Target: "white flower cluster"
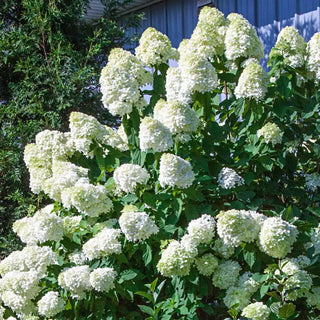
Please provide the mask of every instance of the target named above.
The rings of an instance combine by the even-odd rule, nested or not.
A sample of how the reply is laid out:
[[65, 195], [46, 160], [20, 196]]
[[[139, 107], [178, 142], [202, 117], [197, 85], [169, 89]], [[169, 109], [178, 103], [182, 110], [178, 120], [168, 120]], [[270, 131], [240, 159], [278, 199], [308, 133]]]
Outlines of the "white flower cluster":
[[58, 284], [63, 288], [70, 291], [72, 297], [74, 298], [81, 299], [85, 298], [86, 292], [91, 289], [90, 278], [90, 271], [89, 266], [85, 265], [86, 266], [77, 266], [68, 268], [59, 274], [58, 279]]
[[185, 133], [192, 133], [196, 131], [199, 124], [199, 120], [194, 110], [189, 107], [182, 104], [176, 100], [171, 101], [167, 101], [160, 99], [155, 106], [154, 111], [154, 119], [160, 121], [163, 125], [169, 129], [172, 134]]
[[176, 100], [180, 102], [181, 104], [186, 106], [191, 104], [192, 102], [191, 94], [187, 90], [186, 86], [183, 86], [183, 81], [181, 74], [181, 68], [177, 67], [169, 67], [167, 71], [166, 78], [166, 82], [165, 86], [166, 90], [166, 96], [168, 101], [172, 101]]
[[76, 150], [82, 153], [88, 157], [93, 157], [93, 152], [91, 149], [92, 144], [95, 142], [100, 146], [105, 145], [109, 145], [113, 147], [118, 147], [118, 145], [121, 150], [123, 142], [119, 135], [115, 131], [108, 127], [100, 123], [95, 117], [91, 116], [78, 112], [72, 112], [69, 119], [69, 123], [71, 139], [75, 146]]
[[44, 295], [37, 303], [38, 309], [39, 314], [49, 318], [53, 317], [64, 310], [65, 306], [65, 304], [64, 300], [60, 297], [58, 292], [50, 291]]
[[226, 26], [226, 21], [222, 12], [215, 8], [205, 7], [200, 11], [198, 19], [198, 23], [193, 32], [190, 40], [192, 44], [196, 49], [199, 56], [206, 58], [210, 60], [213, 60], [215, 56], [220, 56], [223, 54], [225, 46], [224, 42], [225, 38]]
[[54, 213], [52, 213], [53, 205], [49, 205], [44, 208], [36, 212], [33, 217], [26, 217], [18, 220], [14, 222], [13, 227], [13, 231], [20, 237], [21, 241], [30, 245], [34, 245], [38, 243], [43, 243], [47, 241], [60, 241], [63, 237], [64, 231], [64, 227], [63, 220], [58, 216]]
[[280, 267], [281, 271], [285, 273], [289, 276], [291, 276], [300, 270], [310, 265], [311, 261], [309, 258], [303, 255], [301, 255], [296, 258], [289, 258], [283, 259], [280, 263]]
[[307, 58], [306, 65], [308, 70], [314, 74], [316, 80], [320, 82], [320, 34], [319, 32], [314, 34], [310, 40], [307, 45]]
[[217, 87], [218, 83], [218, 78], [217, 73], [215, 69], [207, 57], [199, 55], [197, 48], [198, 48], [192, 40], [189, 40], [182, 43], [178, 49], [180, 53], [179, 66], [182, 81], [181, 86], [182, 96], [191, 96], [193, 93], [198, 92], [204, 93], [207, 92], [211, 92]]
[[241, 267], [238, 262], [230, 260], [225, 260], [227, 261], [222, 261], [219, 265], [216, 271], [214, 272], [212, 280], [213, 281], [213, 285], [221, 289], [227, 289], [230, 287], [235, 285], [238, 279], [240, 271], [241, 271]]
[[258, 37], [255, 28], [240, 14], [234, 13], [230, 13], [227, 18], [230, 22], [226, 32], [225, 39], [225, 54], [228, 60], [235, 60], [238, 58], [255, 58], [259, 60], [264, 56], [264, 49], [263, 45], [261, 41]]
[[119, 219], [119, 223], [121, 230], [125, 235], [128, 241], [134, 242], [141, 241], [148, 239], [152, 234], [158, 233], [159, 229], [156, 225], [154, 221], [150, 218], [148, 214], [144, 212], [130, 211], [124, 211]]
[[138, 165], [132, 164], [123, 164], [115, 169], [113, 176], [114, 179], [118, 190], [123, 191], [127, 193], [134, 193], [135, 189], [137, 188], [138, 184], [142, 184], [142, 185], [146, 184], [150, 177], [150, 176], [147, 170]]
[[92, 238], [86, 242], [83, 246], [83, 251], [86, 257], [90, 260], [104, 256], [108, 256], [114, 253], [117, 254], [121, 253], [121, 244], [118, 239], [121, 233], [120, 229], [114, 229], [107, 227], [104, 228]]
[[161, 258], [158, 263], [157, 266], [158, 271], [164, 276], [168, 277], [177, 276], [185, 276], [189, 274], [191, 267], [198, 252], [196, 248], [192, 246], [191, 247], [187, 247], [175, 240], [171, 241], [168, 246], [162, 253]]
[[284, 284], [283, 290], [288, 293], [284, 296], [285, 300], [293, 301], [301, 297], [311, 289], [312, 285], [312, 279], [310, 275], [305, 271], [304, 270], [300, 270], [296, 272], [285, 281]]
[[313, 192], [317, 190], [318, 187], [320, 187], [320, 174], [316, 172], [311, 174], [306, 174], [305, 176], [306, 184], [307, 188], [310, 188]]
[[[57, 201], [61, 202], [61, 193], [63, 189], [73, 187], [79, 179], [88, 177], [88, 169], [77, 166], [70, 162], [66, 161], [62, 161], [54, 160], [52, 164], [52, 177], [44, 181], [43, 187], [43, 191], [51, 198]], [[88, 183], [90, 181], [87, 179]]]
[[220, 172], [218, 176], [218, 183], [221, 188], [226, 189], [231, 189], [236, 187], [237, 186], [245, 185], [244, 184], [244, 180], [241, 176], [236, 173], [236, 171], [230, 168], [224, 167]]
[[268, 307], [261, 302], [250, 303], [246, 308], [243, 309], [242, 316], [254, 320], [268, 320], [269, 318], [270, 313], [271, 313]]
[[306, 50], [306, 44], [304, 39], [295, 28], [291, 26], [287, 26], [281, 30], [277, 38], [275, 46], [270, 53], [270, 58], [281, 55], [284, 59], [284, 63], [289, 66], [293, 68], [298, 68], [303, 67], [305, 62]]
[[144, 85], [152, 82], [152, 77], [151, 73], [145, 70], [138, 58], [129, 52], [119, 48], [116, 48], [111, 50], [108, 64], [102, 69], [100, 79], [101, 92], [103, 96], [102, 99], [103, 105], [114, 115], [123, 115], [131, 113], [133, 106], [144, 107], [146, 103], [141, 94], [139, 88]]
[[235, 249], [233, 246], [226, 245], [223, 240], [224, 239], [219, 238], [215, 240], [215, 243], [213, 248], [216, 254], [225, 259], [227, 259], [231, 257], [234, 253]]
[[166, 127], [159, 121], [150, 117], [146, 117], [141, 120], [140, 126], [139, 137], [140, 148], [142, 151], [146, 151], [149, 149], [153, 149], [154, 152], [163, 152], [168, 150], [173, 147], [173, 142], [172, 135], [170, 132], [169, 128]]
[[251, 99], [260, 100], [264, 98], [267, 92], [268, 88], [269, 78], [266, 72], [261, 65], [253, 60], [246, 65], [239, 78], [238, 83], [235, 89], [235, 96], [238, 98], [247, 98]]
[[227, 289], [226, 294], [223, 300], [225, 304], [229, 309], [234, 308], [239, 311], [241, 310], [249, 304], [251, 296], [257, 291], [260, 285], [252, 278], [252, 274], [247, 272], [240, 276], [238, 281], [235, 286], [232, 286]]
[[96, 290], [100, 292], [108, 292], [115, 287], [114, 283], [117, 275], [117, 272], [112, 268], [104, 267], [106, 268], [98, 268], [92, 271], [90, 275], [90, 283], [92, 287]]
[[139, 45], [135, 51], [137, 58], [139, 59], [147, 66], [153, 67], [158, 66], [162, 63], [167, 63], [169, 59], [177, 60], [179, 55], [176, 49], [172, 48], [171, 43], [168, 37], [155, 29], [149, 26], [143, 33], [139, 41]]
[[263, 137], [264, 141], [267, 143], [271, 142], [274, 145], [278, 143], [281, 143], [282, 139], [282, 134], [283, 134], [280, 129], [276, 124], [272, 123], [269, 122], [256, 132], [258, 137]]
[[4, 305], [10, 308], [15, 312], [22, 317], [31, 313], [34, 308], [33, 302], [31, 300], [35, 298], [38, 294], [40, 290], [39, 283], [39, 274], [34, 271], [12, 271], [5, 274], [0, 280], [0, 297], [2, 300]]
[[287, 254], [291, 252], [292, 246], [296, 240], [298, 233], [297, 227], [285, 221], [278, 217], [272, 217], [266, 219], [263, 223], [260, 234], [259, 239], [261, 249], [267, 254], [275, 258], [284, 258]]
[[203, 214], [200, 218], [192, 220], [189, 224], [187, 229], [188, 231], [189, 236], [193, 239], [193, 241], [196, 245], [201, 244], [209, 244], [212, 240], [215, 234], [215, 221], [213, 217], [207, 214]]
[[108, 198], [108, 193], [105, 187], [101, 185], [96, 186], [88, 183], [86, 179], [79, 179], [74, 187], [62, 189], [61, 198], [64, 207], [66, 208], [75, 207], [78, 211], [87, 215], [91, 217], [96, 217], [103, 213], [107, 213], [113, 208], [113, 204], [109, 197]]
[[187, 188], [192, 185], [195, 178], [192, 168], [191, 164], [187, 161], [178, 156], [172, 154], [164, 153], [161, 157], [160, 161], [159, 180], [161, 187], [170, 186], [176, 186], [180, 188]]
[[8, 256], [0, 262], [0, 274], [3, 276], [9, 272], [14, 271], [35, 271], [39, 274], [45, 274], [48, 266], [57, 263], [57, 255], [50, 247], [44, 246], [42, 247], [31, 245], [25, 247], [22, 251], [14, 251]]
[[255, 241], [258, 237], [263, 222], [266, 218], [265, 216], [254, 211], [237, 210], [233, 209], [223, 212], [219, 213], [218, 218], [217, 226], [217, 230], [218, 234], [225, 244], [228, 246], [236, 247], [241, 245], [243, 243], [249, 243]]
[[41, 153], [45, 153], [48, 158], [65, 159], [73, 154], [75, 150], [74, 147], [73, 142], [68, 133], [63, 133], [58, 131], [52, 130], [44, 130], [36, 135], [35, 139], [37, 147], [39, 148]]
[[219, 263], [219, 260], [213, 254], [209, 253], [205, 254], [200, 258], [196, 258], [195, 263], [199, 273], [205, 276], [211, 276], [218, 267]]

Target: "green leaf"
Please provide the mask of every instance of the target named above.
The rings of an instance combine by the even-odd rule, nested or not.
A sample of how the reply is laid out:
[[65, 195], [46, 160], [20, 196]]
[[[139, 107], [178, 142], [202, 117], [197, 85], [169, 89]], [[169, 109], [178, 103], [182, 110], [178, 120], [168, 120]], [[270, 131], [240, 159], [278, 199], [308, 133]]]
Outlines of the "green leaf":
[[255, 257], [255, 253], [254, 252], [250, 252], [248, 251], [244, 253], [244, 259], [249, 266], [251, 270], [254, 264], [256, 259]]
[[285, 319], [290, 317], [291, 316], [295, 313], [296, 306], [292, 303], [288, 303], [279, 308], [278, 312], [279, 317], [285, 318]]
[[120, 275], [120, 279], [119, 282], [128, 281], [134, 279], [136, 276], [137, 278], [138, 272], [132, 269], [129, 269], [127, 270], [122, 271]]
[[154, 311], [151, 307], [143, 305], [138, 305], [138, 306], [142, 312], [143, 312], [151, 316], [155, 315], [154, 314]]
[[148, 244], [146, 244], [144, 253], [143, 254], [143, 260], [146, 266], [148, 266], [152, 260], [152, 249], [150, 245]]
[[144, 291], [139, 291], [134, 293], [137, 295], [139, 295], [146, 298], [147, 299], [151, 302], [154, 303], [154, 301], [153, 297], [151, 293], [143, 292]]

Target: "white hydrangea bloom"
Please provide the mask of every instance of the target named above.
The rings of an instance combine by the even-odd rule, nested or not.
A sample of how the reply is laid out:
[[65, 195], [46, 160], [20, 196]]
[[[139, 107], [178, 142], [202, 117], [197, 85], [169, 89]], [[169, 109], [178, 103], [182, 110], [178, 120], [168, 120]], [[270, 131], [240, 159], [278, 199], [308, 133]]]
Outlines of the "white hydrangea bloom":
[[188, 230], [188, 234], [193, 238], [196, 243], [201, 244], [201, 243], [208, 244], [211, 242], [215, 234], [215, 219], [211, 216], [207, 214], [203, 214], [200, 218], [192, 220], [189, 224], [187, 230]]
[[69, 188], [75, 185], [78, 180], [82, 178], [87, 178], [87, 182], [89, 183], [88, 174], [88, 169], [77, 166], [71, 162], [65, 161], [60, 161], [54, 160], [52, 166], [52, 177], [46, 180], [43, 185], [43, 190], [48, 196], [56, 201], [61, 202], [61, 191], [66, 188]]
[[81, 220], [82, 220], [82, 216], [80, 215], [76, 216], [67, 216], [63, 218], [64, 234], [71, 234], [75, 232], [79, 229]]
[[306, 292], [305, 295], [307, 298], [307, 304], [311, 306], [313, 306], [317, 309], [320, 310], [320, 289], [319, 285], [317, 288], [316, 286], [311, 288], [310, 292]]
[[179, 134], [175, 135], [174, 140], [176, 142], [180, 142], [178, 143], [184, 144], [188, 143], [191, 139], [191, 135], [190, 134], [182, 133], [177, 133]]
[[243, 309], [250, 303], [250, 299], [251, 295], [246, 292], [242, 287], [234, 286], [232, 286], [227, 289], [225, 297], [223, 299], [224, 304], [230, 309], [232, 308], [238, 311], [242, 310]]
[[169, 129], [166, 127], [159, 121], [150, 117], [146, 117], [141, 120], [140, 127], [139, 135], [140, 149], [143, 151], [147, 151], [148, 149], [152, 149], [156, 152], [161, 152], [166, 151], [173, 147], [173, 141], [172, 136]]
[[43, 185], [46, 180], [52, 177], [51, 165], [51, 161], [50, 154], [44, 153], [37, 145], [32, 143], [33, 144], [27, 144], [24, 150], [24, 162], [25, 162], [30, 174], [30, 187], [32, 192], [38, 194], [43, 190]]
[[220, 238], [216, 239], [216, 240], [213, 248], [216, 253], [223, 258], [226, 259], [230, 258], [234, 253], [235, 252], [235, 248], [232, 246], [226, 245], [223, 240], [223, 239]]
[[40, 289], [38, 285], [39, 283], [39, 274], [35, 271], [10, 271], [3, 276], [0, 280], [0, 294], [3, 301], [5, 302], [2, 293], [6, 291], [10, 291], [20, 296], [28, 299], [32, 299], [36, 297]]
[[171, 241], [168, 246], [162, 253], [161, 258], [158, 263], [157, 266], [158, 271], [164, 276], [168, 277], [177, 276], [185, 276], [189, 274], [191, 267], [198, 252], [196, 248], [192, 246], [189, 248], [187, 248], [182, 244], [175, 240]]
[[160, 99], [155, 106], [154, 111], [154, 119], [160, 121], [164, 126], [168, 128], [172, 134], [183, 133], [191, 133], [197, 131], [199, 120], [194, 110], [189, 107], [182, 104], [178, 101], [167, 101]]
[[281, 143], [283, 134], [280, 129], [276, 124], [272, 123], [269, 122], [256, 132], [258, 137], [263, 137], [264, 141], [267, 143], [271, 142], [274, 145], [278, 143]]
[[246, 308], [243, 309], [242, 316], [244, 316], [253, 320], [268, 320], [269, 318], [270, 313], [271, 313], [268, 307], [261, 302], [250, 303]]
[[197, 259], [196, 258], [195, 263], [197, 268], [200, 274], [204, 275], [205, 276], [211, 276], [218, 267], [219, 263], [219, 260], [213, 254], [209, 253], [208, 253]]
[[306, 61], [307, 68], [310, 72], [314, 73], [315, 77], [315, 78], [319, 83], [320, 79], [320, 34], [319, 32], [314, 34], [310, 40], [307, 45], [307, 63]]
[[185, 86], [183, 86], [183, 80], [181, 76], [181, 68], [179, 67], [169, 67], [167, 71], [166, 78], [166, 85], [165, 83], [166, 91], [166, 96], [168, 101], [175, 101], [173, 100], [179, 101], [182, 105], [186, 105], [186, 106], [192, 103], [191, 93], [185, 90]]
[[144, 69], [141, 62], [132, 54], [128, 51], [118, 48], [116, 48], [111, 50], [108, 63], [102, 70], [100, 78], [100, 84], [101, 88], [103, 105], [114, 115], [123, 115], [131, 113], [133, 106], [144, 107], [146, 103], [141, 94], [139, 88], [148, 83], [152, 82], [152, 74]]
[[193, 32], [191, 36], [191, 41], [197, 49], [198, 54], [210, 60], [213, 60], [215, 56], [223, 54], [225, 46], [224, 42], [225, 38], [226, 28], [226, 21], [222, 12], [215, 8], [208, 7], [204, 7], [200, 12], [198, 19], [198, 23]]
[[139, 46], [135, 50], [136, 56], [147, 66], [153, 67], [158, 66], [162, 63], [167, 63], [169, 59], [178, 60], [178, 53], [176, 49], [172, 48], [171, 43], [168, 37], [155, 29], [150, 27], [143, 32], [141, 37], [139, 41]]
[[244, 184], [244, 180], [241, 176], [236, 173], [236, 171], [230, 168], [224, 167], [220, 172], [218, 176], [218, 183], [221, 188], [226, 189], [231, 189], [236, 187], [237, 186], [245, 185]]
[[13, 227], [13, 231], [20, 237], [21, 241], [30, 245], [34, 245], [38, 243], [43, 243], [47, 241], [60, 241], [63, 237], [64, 228], [63, 227], [63, 220], [54, 213], [51, 213], [53, 209], [53, 205], [49, 205], [44, 208], [36, 212], [33, 217], [26, 217], [18, 220], [14, 222]]
[[218, 217], [217, 226], [217, 231], [220, 237], [226, 245], [235, 247], [239, 246], [243, 243], [249, 243], [255, 241], [258, 237], [263, 222], [265, 218], [264, 216], [253, 211], [237, 210], [234, 209], [219, 213]]
[[[35, 308], [33, 304], [26, 296], [22, 296], [12, 291], [8, 290], [9, 291], [5, 291], [1, 292], [1, 297], [3, 301], [3, 304], [22, 317], [29, 314], [33, 312]], [[13, 318], [11, 319], [15, 319], [17, 318], [9, 317], [8, 319]]]
[[300, 266], [297, 260], [298, 259], [293, 259], [287, 258], [280, 261], [280, 267], [281, 271], [285, 273], [285, 274], [290, 276], [294, 274], [299, 271], [300, 271]]
[[184, 50], [178, 51], [181, 52], [179, 63], [179, 67], [180, 69], [182, 82], [181, 87], [181, 91], [183, 96], [191, 96], [193, 93], [198, 92], [202, 93], [211, 92], [218, 86], [218, 78], [217, 73], [211, 62], [205, 57], [199, 55], [197, 45], [191, 40], [184, 45]]
[[39, 314], [44, 316], [48, 318], [53, 317], [64, 310], [65, 306], [65, 304], [64, 300], [60, 297], [58, 292], [51, 291], [47, 293], [37, 302], [38, 310]]
[[192, 168], [191, 164], [187, 161], [178, 156], [171, 154], [166, 153], [161, 156], [160, 162], [159, 179], [161, 187], [170, 186], [176, 186], [180, 188], [187, 188], [192, 185], [195, 178]]
[[128, 139], [126, 132], [125, 131], [122, 122], [117, 131], [118, 134], [121, 139], [122, 143], [118, 148], [123, 151], [129, 150]]
[[298, 68], [303, 67], [305, 62], [306, 50], [306, 46], [305, 40], [293, 26], [287, 26], [281, 30], [277, 38], [275, 46], [270, 53], [270, 58], [277, 56], [283, 56], [284, 60], [284, 63], [293, 68]]
[[68, 268], [59, 274], [58, 279], [58, 284], [64, 289], [68, 290], [73, 298], [81, 299], [85, 298], [86, 292], [91, 289], [90, 278], [90, 271], [89, 266], [85, 265], [86, 266], [77, 266]]
[[241, 275], [236, 285], [232, 286], [227, 289], [226, 294], [223, 300], [225, 304], [229, 309], [233, 308], [239, 311], [245, 308], [250, 302], [251, 297], [258, 289], [260, 285], [251, 277], [252, 275], [249, 271]]
[[70, 139], [69, 135], [58, 131], [44, 130], [36, 135], [35, 139], [37, 147], [41, 150], [41, 152], [46, 154], [47, 157], [59, 159], [64, 160], [69, 156], [70, 156], [75, 152], [72, 141]]
[[15, 251], [13, 252], [3, 260], [0, 263], [0, 273], [3, 277], [7, 273], [11, 271], [35, 271], [40, 274], [45, 274], [48, 266], [57, 263], [57, 255], [50, 247], [46, 246], [41, 247], [37, 246], [30, 245], [25, 247], [22, 251]]
[[240, 271], [241, 271], [241, 267], [238, 262], [230, 260], [228, 260], [220, 263], [216, 271], [214, 272], [212, 282], [213, 280], [213, 285], [221, 289], [227, 289], [230, 287], [235, 285], [238, 279]]
[[284, 258], [292, 249], [292, 245], [296, 240], [298, 233], [297, 227], [285, 221], [278, 217], [272, 217], [266, 219], [263, 224], [261, 230], [259, 237], [260, 245], [261, 249], [267, 254], [275, 258]]
[[85, 264], [88, 259], [83, 251], [82, 251], [77, 250], [71, 253], [70, 253], [68, 257], [69, 261], [77, 265], [81, 265]]
[[251, 99], [260, 100], [264, 98], [267, 92], [268, 88], [269, 77], [266, 72], [261, 65], [253, 61], [251, 61], [244, 69], [241, 74], [239, 78], [238, 83], [234, 91], [236, 98], [247, 98]]
[[92, 271], [90, 275], [90, 282], [92, 287], [96, 290], [100, 292], [107, 292], [114, 288], [115, 287], [114, 282], [117, 275], [117, 272], [112, 268], [104, 267], [106, 268], [98, 268]]
[[113, 254], [113, 253], [117, 254], [121, 253], [121, 244], [118, 239], [121, 233], [120, 229], [114, 229], [107, 227], [104, 228], [92, 238], [86, 242], [83, 246], [83, 251], [86, 257], [90, 260], [103, 256], [107, 256]]
[[109, 197], [108, 198], [108, 193], [105, 187], [101, 185], [94, 185], [87, 183], [83, 183], [81, 178], [75, 185], [74, 187], [62, 189], [61, 196], [62, 203], [66, 208], [75, 207], [78, 211], [87, 215], [91, 217], [96, 217], [103, 213], [107, 213], [113, 208], [113, 204]]
[[284, 291], [288, 291], [286, 295], [285, 296], [285, 300], [294, 301], [298, 298], [301, 297], [311, 289], [312, 285], [312, 279], [310, 275], [305, 271], [303, 270], [299, 270], [301, 271], [296, 272], [285, 281], [283, 289]]
[[118, 190], [125, 191], [123, 192], [130, 193], [134, 193], [135, 190], [139, 183], [140, 184], [146, 184], [150, 177], [150, 175], [147, 170], [138, 165], [132, 164], [123, 164], [115, 169], [113, 176], [114, 179]]
[[159, 229], [154, 222], [146, 212], [140, 212], [126, 211], [122, 213], [119, 219], [119, 223], [121, 230], [125, 235], [128, 241], [135, 242], [144, 240], [149, 238], [153, 234], [158, 233]]
[[228, 60], [235, 60], [238, 58], [256, 58], [260, 60], [264, 55], [264, 49], [263, 44], [257, 35], [255, 28], [240, 14], [234, 13], [230, 13], [227, 18], [230, 22], [226, 32], [225, 39], [225, 45], [226, 47], [225, 54]]
[[94, 141], [99, 144], [103, 143], [107, 144], [108, 138], [110, 134], [106, 126], [102, 125], [95, 117], [78, 112], [73, 112], [70, 114], [69, 123], [71, 137], [74, 143], [76, 150], [82, 153], [88, 157], [93, 157], [92, 151], [90, 148]]
[[198, 243], [194, 237], [188, 234], [185, 234], [181, 239], [180, 241], [181, 245], [187, 249], [187, 250], [192, 251], [197, 250]]
[[313, 192], [317, 190], [318, 187], [320, 187], [320, 174], [316, 172], [315, 173], [307, 174], [305, 176], [306, 184], [307, 188], [311, 189]]

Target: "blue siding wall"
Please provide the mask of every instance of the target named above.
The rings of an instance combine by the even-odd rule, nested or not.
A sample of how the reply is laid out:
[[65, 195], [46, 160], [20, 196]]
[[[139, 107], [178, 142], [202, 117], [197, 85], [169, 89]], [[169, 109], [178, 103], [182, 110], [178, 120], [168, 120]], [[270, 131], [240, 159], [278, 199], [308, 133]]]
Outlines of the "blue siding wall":
[[[267, 54], [275, 43], [278, 33], [284, 26], [291, 25], [297, 28], [301, 34], [308, 41], [314, 33], [320, 31], [320, 0], [214, 0], [216, 7], [223, 12], [226, 16], [232, 12], [236, 12], [240, 13], [249, 20], [251, 24], [255, 25], [259, 36], [265, 44], [265, 50]], [[189, 38], [197, 22], [198, 10], [196, 0], [163, 0], [162, 2], [147, 6], [141, 11], [145, 13], [145, 19], [138, 30], [130, 30], [131, 33], [141, 34], [147, 27], [151, 26], [168, 35], [174, 47], [177, 47], [183, 38]], [[131, 47], [126, 47], [132, 51], [137, 44], [133, 44]]]

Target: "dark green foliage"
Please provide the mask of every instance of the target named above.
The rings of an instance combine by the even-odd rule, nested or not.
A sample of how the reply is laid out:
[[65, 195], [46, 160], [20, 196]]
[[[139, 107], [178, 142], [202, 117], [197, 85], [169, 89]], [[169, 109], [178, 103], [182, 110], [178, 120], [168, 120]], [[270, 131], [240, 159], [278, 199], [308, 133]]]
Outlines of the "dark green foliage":
[[[77, 110], [96, 116], [100, 121], [109, 124], [115, 121], [101, 105], [101, 96], [98, 86], [99, 76], [102, 64], [106, 62], [109, 51], [114, 47], [123, 46], [124, 36], [124, 27], [120, 27], [119, 8], [131, 1], [104, 1], [105, 10], [103, 17], [95, 21], [86, 21], [84, 17], [89, 0], [1, 0], [0, 8], [0, 131], [0, 238], [7, 237], [13, 221], [27, 213], [30, 204], [37, 206], [41, 200], [30, 195], [28, 173], [23, 162], [23, 150], [25, 145], [33, 141], [36, 134], [45, 129], [67, 130], [68, 117], [71, 111]], [[139, 24], [139, 17], [134, 16], [120, 23], [128, 26]], [[11, 245], [5, 243], [0, 245], [11, 250]], [[0, 248], [0, 255], [5, 254], [4, 249]]]

